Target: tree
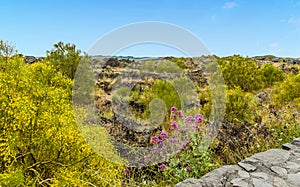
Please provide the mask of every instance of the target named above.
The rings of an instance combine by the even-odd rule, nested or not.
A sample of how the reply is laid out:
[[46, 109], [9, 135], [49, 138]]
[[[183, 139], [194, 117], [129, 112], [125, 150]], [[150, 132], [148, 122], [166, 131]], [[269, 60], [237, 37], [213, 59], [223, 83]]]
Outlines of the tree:
[[2, 40], [0, 40], [0, 56], [7, 58], [13, 56], [15, 54], [16, 54], [17, 51], [15, 50], [15, 46], [12, 45], [7, 42], [6, 42]]
[[64, 75], [70, 77], [68, 78], [74, 79], [75, 73], [78, 65], [81, 60], [81, 55], [80, 57], [81, 51], [75, 48], [77, 47], [73, 44], [68, 44], [70, 43], [64, 44], [63, 42], [59, 42], [56, 44], [54, 44], [54, 49], [47, 51], [47, 54], [46, 61], [48, 61], [54, 65], [54, 67]]

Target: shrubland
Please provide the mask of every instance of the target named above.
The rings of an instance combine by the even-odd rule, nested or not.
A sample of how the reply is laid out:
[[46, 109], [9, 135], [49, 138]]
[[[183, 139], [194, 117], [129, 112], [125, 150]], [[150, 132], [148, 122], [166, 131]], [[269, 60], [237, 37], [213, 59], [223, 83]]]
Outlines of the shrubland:
[[[284, 143], [300, 136], [299, 120], [300, 102], [300, 74], [288, 73], [271, 63], [266, 63], [259, 67], [253, 59], [236, 55], [228, 57], [216, 57], [217, 66], [222, 73], [225, 84], [224, 88], [194, 86], [201, 105], [184, 108], [188, 101], [195, 99], [187, 93], [194, 92], [193, 87], [185, 78], [180, 76], [170, 81], [161, 79], [151, 80], [151, 86], [141, 91], [124, 89], [119, 91], [121, 96], [125, 92], [131, 92], [128, 98], [113, 98], [114, 102], [121, 102], [120, 99], [135, 102], [146, 108], [142, 111], [131, 108], [134, 115], [143, 119], [149, 118], [151, 110], [151, 101], [158, 98], [164, 101], [166, 110], [162, 131], [151, 138], [151, 144], [156, 145], [179, 133], [182, 126], [190, 125], [192, 132], [188, 138], [170, 140], [178, 150], [167, 159], [153, 165], [142, 166], [137, 168], [131, 167], [126, 168], [126, 162], [119, 157], [109, 139], [109, 135], [105, 129], [95, 124], [83, 124], [83, 120], [76, 121], [72, 105], [72, 88], [77, 88], [74, 82], [75, 72], [79, 63], [84, 57], [75, 45], [60, 43], [56, 44], [52, 50], [47, 52], [47, 57], [42, 61], [30, 65], [24, 63], [24, 59], [18, 55], [12, 46], [1, 40], [0, 58], [0, 186], [172, 186], [178, 182], [190, 177], [197, 178], [212, 170], [225, 164], [235, 164], [239, 161], [257, 152], [279, 147]], [[226, 88], [226, 95], [219, 101], [224, 101], [226, 105], [224, 118], [220, 123], [220, 130], [213, 140], [213, 134], [206, 131], [210, 115], [219, 110], [213, 108], [212, 94]], [[160, 73], [179, 73], [186, 72], [189, 67], [186, 58], [170, 58], [170, 62], [162, 63], [155, 67], [153, 61], [144, 67], [147, 71], [156, 71]], [[91, 145], [90, 136], [83, 138], [82, 134], [100, 134], [99, 144]], [[77, 97], [89, 98], [89, 92], [78, 92], [83, 95], [73, 95], [73, 99]], [[79, 118], [84, 120], [86, 112], [80, 105], [76, 109], [81, 110]], [[83, 77], [77, 81], [93, 81]], [[205, 142], [212, 139], [211, 143], [207, 148]], [[164, 154], [164, 150], [160, 149], [156, 154]], [[211, 75], [216, 77], [220, 76], [220, 72]], [[84, 100], [81, 104], [89, 102]], [[113, 163], [110, 158], [115, 158]]]
[[[57, 70], [55, 66], [47, 60], [29, 65], [25, 64], [23, 58], [16, 56], [12, 56], [7, 58], [0, 57], [0, 63], [1, 67], [0, 74], [0, 104], [1, 102], [0, 114], [0, 186], [98, 186], [121, 185], [122, 165], [117, 165], [101, 157], [92, 150], [82, 137], [79, 131], [74, 117], [71, 99], [71, 90], [73, 83], [69, 76]], [[107, 147], [110, 143], [107, 138], [100, 146]], [[102, 129], [102, 133], [106, 132]]]

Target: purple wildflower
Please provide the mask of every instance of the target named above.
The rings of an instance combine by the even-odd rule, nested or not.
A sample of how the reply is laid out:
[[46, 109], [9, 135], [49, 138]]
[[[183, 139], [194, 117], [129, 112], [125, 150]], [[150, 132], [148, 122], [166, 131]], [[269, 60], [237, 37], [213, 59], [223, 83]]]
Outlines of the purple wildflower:
[[149, 160], [149, 156], [147, 154], [144, 158], [144, 163], [147, 163]]
[[143, 168], [145, 165], [142, 163], [140, 163], [139, 166], [139, 168]]
[[124, 169], [124, 173], [127, 175], [131, 174], [130, 173], [130, 169], [129, 168], [125, 168], [127, 169]]
[[190, 167], [186, 167], [186, 171], [189, 172], [191, 171], [191, 168]]
[[161, 151], [165, 152], [167, 149], [167, 147], [166, 146], [162, 146]]
[[171, 112], [175, 112], [177, 109], [177, 108], [173, 106], [172, 108], [171, 106]]
[[173, 144], [177, 143], [179, 141], [175, 138], [172, 138], [170, 139]]
[[196, 114], [196, 118], [195, 116], [197, 122], [201, 123], [202, 121], [203, 123], [203, 116], [200, 114]]
[[174, 119], [176, 118], [176, 115], [174, 114], [173, 113], [171, 117]]
[[189, 143], [189, 141], [185, 141], [182, 143], [182, 147], [184, 147], [188, 145]]
[[166, 165], [165, 164], [161, 164], [160, 167], [161, 170], [165, 170], [166, 169]]
[[162, 142], [162, 140], [160, 138], [157, 142], [157, 144], [161, 144]]
[[186, 117], [184, 121], [187, 122], [191, 122], [195, 121], [195, 118], [192, 116], [188, 116], [187, 119]]
[[178, 114], [179, 118], [183, 118], [183, 115], [181, 111], [178, 111]]
[[175, 121], [171, 123], [171, 127], [173, 127], [173, 129], [178, 128], [178, 123]]
[[158, 143], [159, 139], [157, 136], [153, 136], [151, 139], [151, 143]]
[[164, 131], [162, 131], [160, 135], [160, 138], [163, 139], [167, 138], [168, 137], [168, 133]]
[[214, 135], [212, 134], [214, 133], [210, 132], [209, 131], [208, 136], [212, 137]]

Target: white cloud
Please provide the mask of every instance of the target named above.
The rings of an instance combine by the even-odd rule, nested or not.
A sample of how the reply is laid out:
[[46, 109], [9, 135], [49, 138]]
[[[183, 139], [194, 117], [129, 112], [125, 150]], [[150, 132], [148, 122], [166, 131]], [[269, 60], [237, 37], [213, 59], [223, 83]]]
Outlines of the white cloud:
[[223, 8], [228, 9], [229, 9], [233, 8], [237, 6], [237, 3], [233, 2], [226, 2], [223, 6]]
[[287, 22], [292, 25], [295, 26], [300, 26], [300, 18], [292, 17], [290, 17]]

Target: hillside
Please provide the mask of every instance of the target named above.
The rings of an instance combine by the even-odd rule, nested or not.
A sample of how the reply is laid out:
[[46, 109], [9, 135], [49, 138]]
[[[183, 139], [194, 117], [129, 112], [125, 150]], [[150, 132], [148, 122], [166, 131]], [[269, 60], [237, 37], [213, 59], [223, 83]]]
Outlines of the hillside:
[[[72, 55], [66, 57], [55, 50], [50, 51], [47, 57], [39, 58], [17, 55], [9, 57], [1, 57], [1, 105], [6, 106], [1, 109], [1, 140], [0, 185], [29, 185], [46, 184], [71, 184], [80, 185], [85, 184], [78, 177], [101, 186], [112, 180], [115, 185], [129, 185], [162, 186], [173, 185], [188, 178], [198, 178], [212, 170], [227, 164], [234, 164], [258, 152], [280, 147], [284, 143], [289, 142], [300, 136], [299, 123], [300, 125], [299, 59], [264, 56], [248, 58], [237, 55], [227, 57], [207, 56], [188, 58], [165, 57], [141, 60], [121, 58], [83, 57], [70, 46], [65, 46]], [[87, 110], [85, 106], [90, 106], [89, 97], [72, 106], [72, 99], [76, 98], [78, 86], [90, 89], [89, 82], [93, 85], [94, 92], [91, 111]], [[93, 80], [88, 77], [80, 80], [73, 71], [81, 61], [93, 67]], [[82, 91], [83, 96], [90, 94]], [[104, 180], [103, 175], [107, 176]]]

